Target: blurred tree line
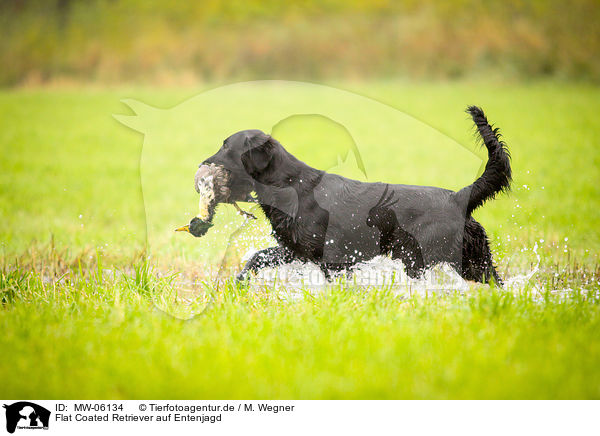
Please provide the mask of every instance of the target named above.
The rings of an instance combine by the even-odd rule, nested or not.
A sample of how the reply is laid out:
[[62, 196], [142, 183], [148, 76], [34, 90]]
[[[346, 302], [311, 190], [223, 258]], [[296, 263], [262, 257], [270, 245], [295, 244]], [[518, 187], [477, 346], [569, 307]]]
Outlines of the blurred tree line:
[[108, 83], [130, 81], [178, 83], [201, 80], [282, 78], [295, 79], [387, 77], [395, 76], [432, 78], [483, 75], [523, 78], [549, 76], [592, 81], [600, 80], [600, 2], [596, 0], [573, 0], [569, 2], [554, 0], [450, 0], [443, 2], [432, 0], [337, 0], [284, 2], [274, 0], [184, 1], [128, 0], [0, 0], [0, 62], [0, 85], [7, 86], [64, 79]]

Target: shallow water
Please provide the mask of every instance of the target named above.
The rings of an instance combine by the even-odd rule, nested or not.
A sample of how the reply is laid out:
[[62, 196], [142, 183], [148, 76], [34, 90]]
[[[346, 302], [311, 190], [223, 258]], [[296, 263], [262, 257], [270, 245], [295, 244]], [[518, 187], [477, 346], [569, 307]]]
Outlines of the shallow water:
[[[292, 302], [305, 298], [306, 294], [317, 296], [333, 290], [347, 290], [358, 293], [381, 288], [402, 298], [414, 296], [430, 296], [461, 295], [468, 297], [476, 289], [489, 286], [463, 280], [457, 272], [447, 264], [438, 265], [426, 271], [421, 279], [412, 279], [408, 277], [401, 261], [379, 256], [371, 260], [358, 264], [347, 274], [343, 273], [333, 277], [332, 281], [327, 281], [323, 273], [315, 264], [296, 261], [290, 264], [276, 268], [265, 268], [250, 279], [249, 291], [264, 294], [265, 292], [281, 300]], [[185, 274], [175, 274], [159, 270], [149, 270], [150, 274], [158, 278], [165, 277], [172, 277], [163, 288], [153, 295], [155, 307], [161, 311], [182, 319], [189, 319], [202, 313], [211, 304], [213, 292], [219, 292], [218, 284], [223, 282], [223, 271], [215, 270], [204, 279], [194, 278]], [[546, 273], [540, 271], [541, 258], [536, 244], [530, 251], [536, 255], [536, 263], [528, 270], [503, 276], [505, 282], [503, 289], [517, 295], [527, 292], [534, 299], [542, 301], [548, 293], [568, 299], [578, 295], [587, 298], [600, 299], [600, 291], [596, 289], [583, 289], [576, 285], [548, 290]], [[103, 270], [103, 281], [115, 281], [124, 276], [133, 283], [136, 274], [132, 268], [123, 270]], [[43, 281], [47, 284], [58, 284], [68, 276], [55, 277], [44, 274]], [[230, 272], [225, 278], [235, 277], [235, 271]], [[98, 280], [90, 276], [87, 280]]]
[[[440, 294], [465, 294], [469, 291], [481, 286], [489, 286], [464, 280], [452, 267], [446, 264], [440, 264], [426, 271], [423, 278], [415, 279], [408, 277], [401, 261], [379, 256], [371, 260], [358, 264], [347, 274], [340, 274], [328, 282], [322, 272], [316, 265], [297, 261], [281, 267], [263, 269], [251, 281], [251, 288], [276, 291], [281, 298], [293, 300], [299, 298], [306, 292], [315, 295], [331, 287], [351, 288], [355, 290], [367, 289], [375, 287], [388, 290], [398, 295], [404, 296]], [[538, 275], [540, 271], [541, 258], [538, 252], [538, 246], [536, 243], [532, 250], [537, 262], [530, 270], [504, 278], [503, 290], [517, 294], [521, 294], [525, 288], [535, 297], [540, 298], [547, 292], [557, 295], [571, 296], [577, 291], [589, 296], [594, 295], [597, 299], [600, 292], [584, 289], [565, 288], [546, 290], [539, 284]]]
[[422, 279], [412, 279], [407, 276], [401, 261], [379, 256], [371, 260], [358, 264], [347, 274], [340, 274], [334, 277], [328, 282], [320, 269], [315, 264], [296, 261], [290, 264], [276, 268], [266, 268], [260, 271], [252, 282], [252, 286], [264, 287], [280, 291], [302, 291], [317, 292], [331, 286], [339, 286], [357, 288], [382, 287], [401, 294], [406, 293], [424, 293], [430, 291], [459, 290], [468, 290], [470, 286], [468, 282], [464, 281], [452, 268], [446, 265], [440, 265], [427, 271]]

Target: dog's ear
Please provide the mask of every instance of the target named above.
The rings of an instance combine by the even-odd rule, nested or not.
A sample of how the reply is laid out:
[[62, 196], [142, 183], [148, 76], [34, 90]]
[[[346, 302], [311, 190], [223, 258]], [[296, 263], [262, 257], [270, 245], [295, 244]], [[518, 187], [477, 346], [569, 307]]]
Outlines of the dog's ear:
[[261, 133], [245, 139], [245, 150], [241, 156], [241, 160], [246, 172], [254, 178], [255, 178], [265, 170], [269, 165], [273, 157], [274, 143], [271, 136]]

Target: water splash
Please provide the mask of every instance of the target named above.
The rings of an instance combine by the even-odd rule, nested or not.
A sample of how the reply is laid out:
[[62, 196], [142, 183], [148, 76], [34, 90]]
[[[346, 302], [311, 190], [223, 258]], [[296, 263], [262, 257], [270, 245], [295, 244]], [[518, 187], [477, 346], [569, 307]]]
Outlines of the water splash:
[[339, 286], [359, 291], [375, 287], [389, 290], [399, 295], [426, 295], [430, 293], [459, 292], [467, 292], [471, 286], [449, 265], [441, 264], [426, 271], [423, 277], [419, 279], [413, 279], [407, 276], [404, 266], [400, 260], [393, 260], [384, 256], [379, 256], [371, 260], [357, 264], [348, 272], [335, 276], [329, 282], [319, 267], [314, 264], [297, 261], [277, 268], [266, 268], [260, 271], [254, 279], [251, 286], [272, 289], [279, 293], [284, 298], [296, 299], [306, 292], [315, 295], [331, 287]]
[[523, 274], [518, 275], [505, 279], [505, 288], [513, 290], [519, 290], [528, 284], [535, 274], [539, 272], [539, 269], [541, 261], [541, 257], [538, 251], [538, 245], [536, 241], [532, 250], [536, 257], [537, 261], [536, 265], [529, 273]]

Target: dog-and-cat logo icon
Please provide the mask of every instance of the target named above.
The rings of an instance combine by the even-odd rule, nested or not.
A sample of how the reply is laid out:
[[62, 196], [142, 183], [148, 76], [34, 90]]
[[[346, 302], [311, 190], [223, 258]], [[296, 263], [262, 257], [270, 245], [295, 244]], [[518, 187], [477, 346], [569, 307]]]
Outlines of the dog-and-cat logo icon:
[[41, 429], [48, 430], [50, 417], [51, 412], [45, 408], [32, 402], [21, 401], [8, 405], [2, 405], [6, 410], [6, 430], [10, 433], [14, 433], [16, 429], [25, 429], [30, 430]]

